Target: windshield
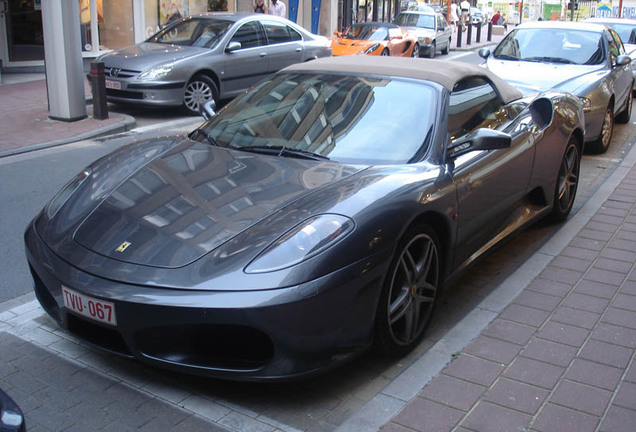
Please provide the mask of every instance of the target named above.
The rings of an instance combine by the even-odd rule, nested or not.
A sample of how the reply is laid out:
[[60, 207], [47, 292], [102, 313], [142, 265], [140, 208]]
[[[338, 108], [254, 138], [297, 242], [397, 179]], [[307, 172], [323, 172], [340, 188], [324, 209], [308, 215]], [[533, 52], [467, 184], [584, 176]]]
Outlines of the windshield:
[[435, 29], [435, 15], [431, 15], [408, 13], [400, 13], [395, 19], [393, 23], [399, 26], [408, 27], [418, 27], [422, 28]]
[[516, 29], [509, 33], [496, 48], [493, 54], [494, 58], [504, 60], [519, 60], [584, 65], [596, 65], [604, 63], [606, 59], [605, 50], [601, 33], [581, 30], [540, 28], [540, 29], [526, 28], [528, 29]]
[[214, 46], [232, 24], [231, 21], [212, 19], [201, 19], [193, 18], [181, 21], [166, 27], [148, 40], [148, 42], [186, 46], [190, 46], [206, 48], [210, 48]]
[[421, 157], [427, 149], [437, 108], [437, 90], [425, 84], [399, 80], [346, 75], [283, 73], [261, 83], [229, 104], [201, 130], [210, 142], [220, 146], [249, 151], [255, 150], [281, 156], [295, 152], [352, 164], [399, 164], [409, 162]]
[[378, 41], [387, 40], [389, 35], [388, 29], [384, 27], [362, 24], [355, 24], [346, 30], [343, 37], [350, 39], [363, 40], [369, 40]]

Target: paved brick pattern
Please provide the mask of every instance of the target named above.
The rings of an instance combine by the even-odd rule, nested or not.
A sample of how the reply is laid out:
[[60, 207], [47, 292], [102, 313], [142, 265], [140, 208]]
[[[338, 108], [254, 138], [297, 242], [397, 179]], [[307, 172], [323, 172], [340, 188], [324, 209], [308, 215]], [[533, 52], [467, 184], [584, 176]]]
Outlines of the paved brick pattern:
[[533, 431], [540, 432], [631, 431], [636, 423], [636, 255], [636, 167], [630, 172], [602, 206], [570, 243], [512, 303], [438, 375], [383, 428], [382, 432], [429, 431], [469, 431], [480, 432]]

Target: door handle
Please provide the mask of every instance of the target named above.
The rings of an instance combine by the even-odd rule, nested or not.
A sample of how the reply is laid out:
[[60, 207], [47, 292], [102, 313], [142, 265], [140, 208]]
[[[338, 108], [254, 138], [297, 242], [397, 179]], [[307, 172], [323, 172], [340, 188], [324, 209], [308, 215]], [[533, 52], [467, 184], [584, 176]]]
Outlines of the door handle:
[[264, 57], [268, 54], [264, 52], [260, 52], [262, 53], [259, 53], [260, 58], [261, 57]]
[[302, 50], [302, 48], [298, 47], [297, 49], [296, 47], [296, 52], [301, 52]]

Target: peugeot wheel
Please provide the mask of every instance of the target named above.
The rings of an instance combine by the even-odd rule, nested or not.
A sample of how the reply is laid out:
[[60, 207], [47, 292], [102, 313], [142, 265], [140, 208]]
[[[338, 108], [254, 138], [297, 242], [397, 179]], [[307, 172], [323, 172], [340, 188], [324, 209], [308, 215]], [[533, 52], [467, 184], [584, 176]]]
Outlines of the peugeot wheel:
[[632, 111], [633, 93], [634, 92], [630, 91], [628, 97], [625, 108], [616, 116], [616, 122], [624, 124], [624, 123], [628, 123], [630, 119]]
[[428, 57], [432, 59], [433, 58], [434, 58], [436, 50], [436, 43], [433, 41], [431, 45], [430, 50], [428, 54]]
[[218, 97], [218, 90], [216, 85], [212, 79], [204, 75], [197, 75], [189, 81], [185, 88], [184, 95], [184, 106], [189, 113], [199, 115], [200, 111], [199, 110], [200, 105], [209, 100], [216, 100]]
[[589, 148], [590, 152], [598, 154], [605, 153], [609, 148], [613, 132], [614, 119], [613, 114], [613, 108], [611, 105], [607, 107], [604, 117], [600, 135], [598, 139], [590, 144], [588, 148]]
[[581, 156], [580, 148], [575, 138], [571, 138], [567, 145], [558, 173], [552, 212], [552, 216], [555, 221], [562, 221], [566, 219], [572, 209], [575, 198], [579, 180]]
[[441, 263], [439, 242], [434, 231], [426, 225], [419, 225], [410, 229], [399, 244], [386, 277], [376, 316], [376, 328], [375, 343], [380, 352], [393, 356], [401, 356], [412, 350], [421, 340], [430, 321], [436, 301], [441, 277]]

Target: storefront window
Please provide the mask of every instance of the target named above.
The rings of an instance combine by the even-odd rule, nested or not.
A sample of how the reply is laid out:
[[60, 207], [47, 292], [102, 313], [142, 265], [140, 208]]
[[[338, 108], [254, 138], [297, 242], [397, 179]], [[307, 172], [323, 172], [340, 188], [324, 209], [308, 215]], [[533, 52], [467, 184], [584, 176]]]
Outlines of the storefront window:
[[[104, 50], [112, 49], [134, 44], [133, 11], [132, 4], [133, 0], [109, 0], [105, 2], [102, 0], [79, 0], [80, 12], [80, 28], [82, 47], [85, 52], [96, 52]], [[96, 11], [96, 13], [92, 12], [91, 3]], [[96, 26], [93, 18], [96, 18]]]
[[211, 11], [227, 11], [227, 0], [144, 0], [145, 30], [145, 35], [147, 39], [160, 30], [164, 26], [169, 23], [182, 17], [204, 13]]

